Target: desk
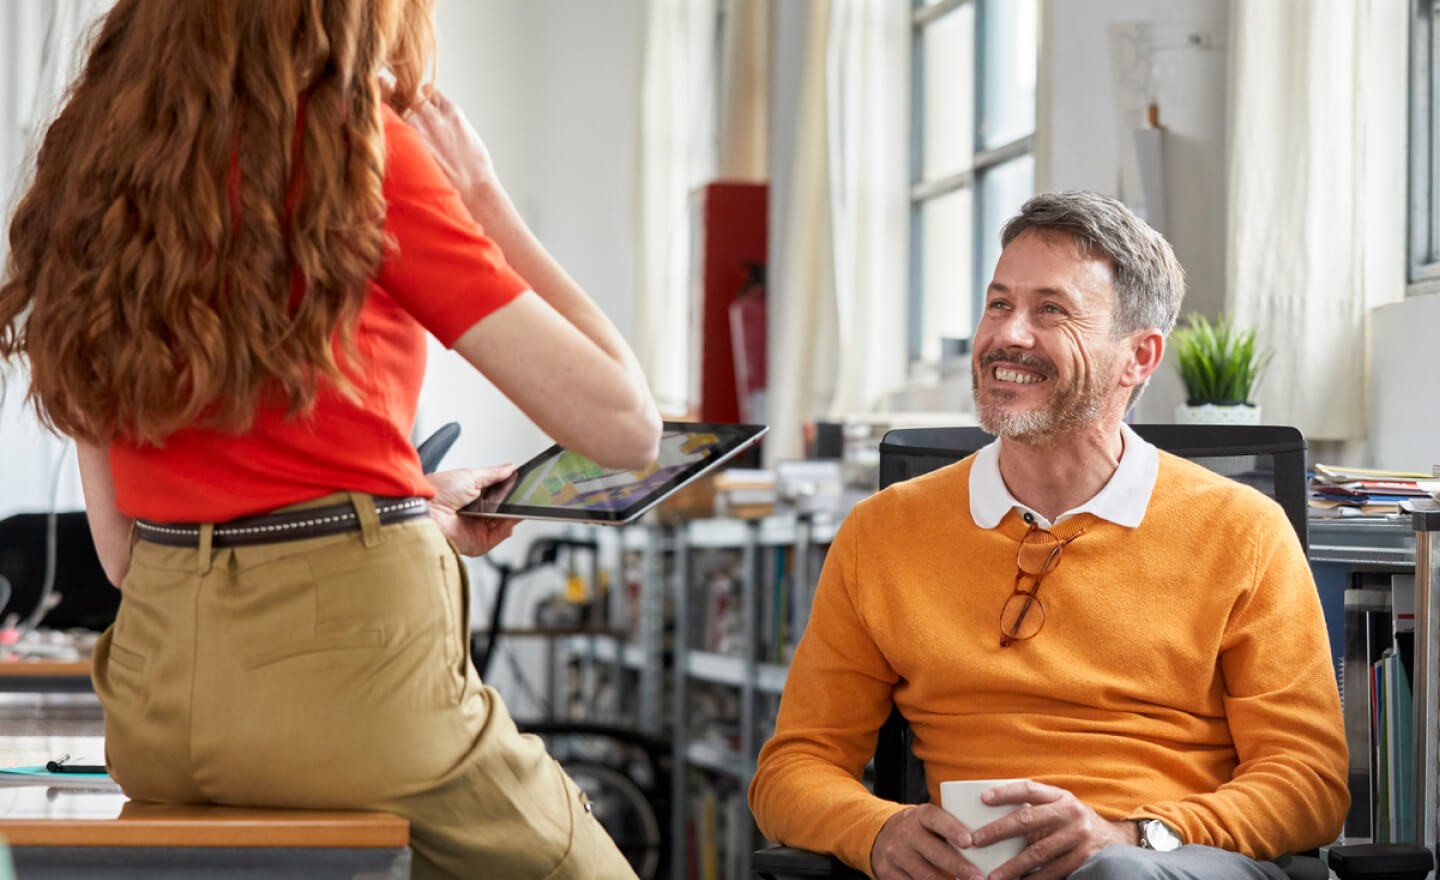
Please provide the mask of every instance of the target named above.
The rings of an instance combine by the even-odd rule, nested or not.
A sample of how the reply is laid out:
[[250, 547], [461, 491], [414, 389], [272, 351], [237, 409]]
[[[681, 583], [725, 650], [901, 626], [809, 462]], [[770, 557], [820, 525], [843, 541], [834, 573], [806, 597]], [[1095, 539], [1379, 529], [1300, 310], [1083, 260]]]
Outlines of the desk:
[[90, 692], [93, 688], [90, 673], [90, 660], [71, 661], [31, 660], [0, 661], [0, 691], [37, 693], [78, 692]]
[[[234, 880], [261, 877], [289, 880], [349, 880], [360, 875], [372, 880], [403, 880], [410, 876], [409, 824], [405, 819], [377, 812], [300, 811], [144, 804], [130, 801], [110, 781], [57, 788], [22, 778], [0, 780], [0, 835], [12, 848], [18, 880], [30, 878], [119, 878], [141, 880], [200, 877]], [[103, 762], [104, 742], [100, 735], [57, 735], [55, 724], [45, 721], [34, 735], [0, 736], [0, 762], [8, 766], [40, 765], [64, 753], [89, 762]], [[10, 695], [10, 702], [39, 699], [32, 695]], [[86, 698], [81, 695], [62, 695], [68, 702]]]
[[199, 876], [221, 878], [275, 877], [290, 880], [349, 880], [359, 875], [379, 880], [402, 880], [410, 876], [409, 825], [404, 819], [382, 813], [264, 810], [208, 806], [171, 806], [134, 803], [117, 791], [31, 786], [0, 786], [0, 833], [11, 845], [19, 880], [29, 878], [129, 878], [151, 880]]

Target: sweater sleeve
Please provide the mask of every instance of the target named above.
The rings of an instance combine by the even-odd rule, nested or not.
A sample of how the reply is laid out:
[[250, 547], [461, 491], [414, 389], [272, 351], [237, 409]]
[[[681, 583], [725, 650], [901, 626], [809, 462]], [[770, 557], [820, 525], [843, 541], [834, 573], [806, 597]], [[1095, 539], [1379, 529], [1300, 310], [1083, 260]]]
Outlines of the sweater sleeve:
[[826, 557], [806, 629], [796, 649], [781, 700], [774, 736], [763, 746], [749, 791], [749, 803], [762, 834], [777, 843], [833, 854], [855, 868], [871, 874], [870, 853], [876, 835], [886, 821], [905, 807], [876, 797], [861, 783], [861, 773], [874, 751], [878, 730], [890, 712], [896, 675], [867, 626], [857, 599], [857, 559], [862, 549], [862, 504], [842, 524]]
[[1273, 514], [1256, 523], [1251, 534], [1252, 583], [1236, 603], [1226, 625], [1219, 662], [1225, 685], [1224, 708], [1238, 760], [1232, 779], [1212, 792], [1141, 806], [1134, 815], [1158, 817], [1178, 828], [1186, 842], [1213, 846], [1262, 858], [1310, 849], [1334, 840], [1340, 832], [1349, 803], [1347, 783], [1348, 750], [1324, 620], [1314, 582], [1300, 544], [1278, 507], [1268, 506]]

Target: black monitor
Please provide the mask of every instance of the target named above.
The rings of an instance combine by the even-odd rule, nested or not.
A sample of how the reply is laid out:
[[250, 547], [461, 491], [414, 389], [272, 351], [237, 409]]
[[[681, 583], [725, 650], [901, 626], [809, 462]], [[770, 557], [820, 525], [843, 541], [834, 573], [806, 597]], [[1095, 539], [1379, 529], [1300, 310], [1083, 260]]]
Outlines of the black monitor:
[[[55, 549], [54, 592], [60, 594], [60, 600], [40, 621], [41, 626], [58, 629], [79, 628], [102, 630], [114, 621], [120, 599], [120, 591], [109, 583], [96, 553], [84, 511], [66, 511], [54, 515]], [[0, 616], [18, 615], [22, 621], [29, 617], [40, 600], [46, 576], [47, 545], [51, 516], [44, 512], [16, 514], [0, 521], [0, 573], [10, 584], [10, 597], [0, 612]]]

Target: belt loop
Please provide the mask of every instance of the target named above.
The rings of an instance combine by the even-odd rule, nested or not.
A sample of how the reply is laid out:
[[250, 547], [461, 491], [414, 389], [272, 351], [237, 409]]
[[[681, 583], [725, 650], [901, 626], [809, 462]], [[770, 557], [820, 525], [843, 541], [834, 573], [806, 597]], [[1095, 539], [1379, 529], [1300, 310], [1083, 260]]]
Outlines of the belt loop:
[[212, 546], [214, 525], [210, 523], [204, 523], [199, 525], [198, 556], [198, 571], [201, 575], [210, 573], [212, 563]]
[[364, 545], [368, 548], [378, 547], [381, 542], [381, 525], [373, 496], [366, 493], [351, 492], [347, 493], [356, 512], [361, 528]]

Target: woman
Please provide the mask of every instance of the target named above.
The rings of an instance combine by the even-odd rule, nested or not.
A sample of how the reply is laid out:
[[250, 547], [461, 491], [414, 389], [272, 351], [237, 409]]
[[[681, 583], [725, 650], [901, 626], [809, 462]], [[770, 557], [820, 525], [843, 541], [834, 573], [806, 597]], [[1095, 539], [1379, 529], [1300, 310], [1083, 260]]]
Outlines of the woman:
[[467, 652], [468, 589], [454, 549], [481, 554], [508, 535], [511, 526], [458, 518], [453, 512], [508, 469], [456, 471], [425, 480], [408, 440], [423, 371], [426, 330], [459, 352], [556, 441], [610, 466], [641, 467], [655, 459], [660, 424], [636, 360], [613, 326], [537, 242], [513, 209], [480, 141], [453, 105], [418, 82], [430, 62], [432, 0], [119, 0], [103, 22], [82, 74], [41, 146], [34, 183], [16, 210], [0, 304], [0, 357], [27, 356], [39, 416], [77, 441], [88, 514], [106, 572], [125, 594], [116, 623], [97, 644], [93, 679], [105, 708], [107, 764], [128, 795], [146, 801], [388, 810], [411, 819], [415, 876], [633, 877], [578, 790], [534, 738], [519, 735], [498, 696], [478, 681]]

